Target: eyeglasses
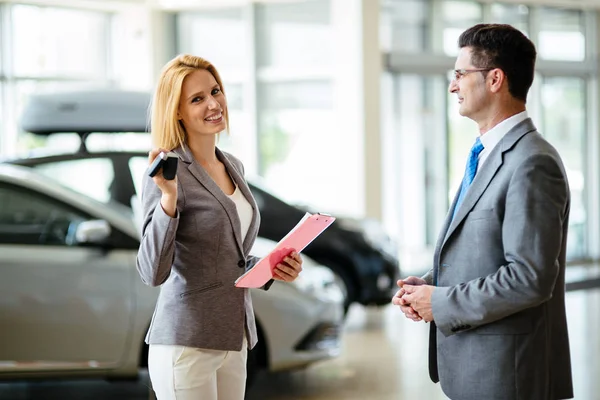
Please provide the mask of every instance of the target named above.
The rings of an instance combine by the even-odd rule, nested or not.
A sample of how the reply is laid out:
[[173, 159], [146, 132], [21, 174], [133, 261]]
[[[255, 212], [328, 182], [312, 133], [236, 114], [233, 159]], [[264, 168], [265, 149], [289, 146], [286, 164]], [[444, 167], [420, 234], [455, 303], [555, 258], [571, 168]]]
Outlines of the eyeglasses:
[[475, 69], [460, 69], [450, 70], [448, 73], [448, 78], [450, 82], [454, 81], [458, 81], [460, 80], [466, 75], [473, 72], [484, 72], [492, 70], [496, 68], [479, 68]]

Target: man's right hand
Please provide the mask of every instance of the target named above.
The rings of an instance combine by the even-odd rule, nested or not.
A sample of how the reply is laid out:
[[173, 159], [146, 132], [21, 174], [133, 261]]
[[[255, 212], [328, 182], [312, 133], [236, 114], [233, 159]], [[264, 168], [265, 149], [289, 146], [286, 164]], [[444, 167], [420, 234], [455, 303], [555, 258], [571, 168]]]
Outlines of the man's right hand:
[[398, 291], [393, 297], [392, 302], [394, 305], [398, 305], [407, 318], [417, 322], [423, 320], [419, 315], [402, 297], [405, 293], [405, 291], [403, 288], [404, 284], [412, 285], [416, 286], [428, 284], [425, 280], [421, 278], [413, 276], [410, 276], [402, 280], [398, 280], [397, 283], [400, 289]]

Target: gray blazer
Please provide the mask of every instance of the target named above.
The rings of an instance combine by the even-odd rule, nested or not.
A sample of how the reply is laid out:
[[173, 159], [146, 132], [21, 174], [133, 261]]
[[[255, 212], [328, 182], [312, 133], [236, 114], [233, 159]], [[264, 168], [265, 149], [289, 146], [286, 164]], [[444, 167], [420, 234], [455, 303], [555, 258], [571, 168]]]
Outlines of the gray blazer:
[[162, 286], [146, 340], [148, 344], [167, 344], [228, 351], [241, 351], [244, 331], [252, 348], [257, 342], [256, 326], [249, 289], [234, 288], [234, 281], [256, 262], [249, 254], [258, 232], [260, 220], [258, 207], [243, 176], [244, 172], [242, 163], [232, 155], [216, 150], [217, 157], [223, 163], [231, 177], [253, 208], [253, 218], [245, 239], [242, 244], [240, 222], [235, 203], [227, 197], [202, 167], [194, 160], [190, 150], [186, 147], [174, 150], [180, 158], [177, 174], [178, 184], [177, 217], [171, 218], [165, 214], [160, 204], [161, 192], [152, 179], [145, 175], [143, 183], [142, 198], [144, 217], [141, 243], [137, 258], [137, 268], [144, 283], [153, 286]]
[[431, 325], [429, 367], [432, 380], [441, 382], [442, 389], [451, 399], [470, 400], [540, 400], [573, 398], [573, 393], [565, 305], [565, 259], [570, 196], [565, 170], [557, 152], [537, 131], [531, 120], [527, 119], [511, 130], [492, 151], [475, 178], [452, 223], [452, 211], [448, 215], [435, 248], [434, 267], [424, 278], [431, 284], [436, 284], [432, 297], [432, 306], [434, 321]]

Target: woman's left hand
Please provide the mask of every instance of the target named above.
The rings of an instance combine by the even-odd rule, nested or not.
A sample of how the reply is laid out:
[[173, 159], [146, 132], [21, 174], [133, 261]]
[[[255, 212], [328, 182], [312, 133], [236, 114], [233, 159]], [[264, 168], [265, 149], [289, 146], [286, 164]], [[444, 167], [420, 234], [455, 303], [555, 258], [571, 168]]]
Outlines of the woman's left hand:
[[284, 257], [281, 263], [277, 264], [277, 265], [274, 271], [274, 279], [287, 282], [291, 282], [294, 281], [302, 270], [302, 259], [296, 251], [292, 251], [288, 256]]

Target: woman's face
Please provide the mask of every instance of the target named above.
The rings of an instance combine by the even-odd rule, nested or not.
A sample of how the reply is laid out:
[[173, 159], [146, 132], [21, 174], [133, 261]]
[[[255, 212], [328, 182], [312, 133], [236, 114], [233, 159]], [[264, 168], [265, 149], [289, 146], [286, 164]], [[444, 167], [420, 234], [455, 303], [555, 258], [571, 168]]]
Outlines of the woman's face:
[[183, 82], [178, 112], [178, 117], [182, 122], [188, 135], [214, 135], [226, 129], [226, 121], [227, 105], [225, 96], [221, 90], [213, 75], [208, 70], [196, 70], [187, 76]]

